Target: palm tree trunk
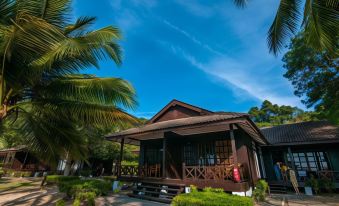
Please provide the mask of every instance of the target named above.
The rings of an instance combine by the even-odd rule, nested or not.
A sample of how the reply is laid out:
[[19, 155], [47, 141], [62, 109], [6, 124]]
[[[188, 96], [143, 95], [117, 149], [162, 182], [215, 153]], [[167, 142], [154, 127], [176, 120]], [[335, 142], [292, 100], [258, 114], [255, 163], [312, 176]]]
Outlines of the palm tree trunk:
[[64, 171], [64, 176], [68, 176], [70, 175], [72, 163], [71, 164], [72, 160], [71, 162], [71, 155], [70, 157], [68, 150], [67, 152], [66, 159], [66, 163]]

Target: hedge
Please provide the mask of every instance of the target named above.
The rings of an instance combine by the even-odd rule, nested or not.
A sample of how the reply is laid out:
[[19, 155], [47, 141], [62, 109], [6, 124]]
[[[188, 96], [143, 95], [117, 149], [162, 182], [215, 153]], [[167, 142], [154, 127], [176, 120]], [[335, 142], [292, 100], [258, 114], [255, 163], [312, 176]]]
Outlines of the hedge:
[[57, 184], [61, 182], [65, 182], [69, 181], [80, 180], [80, 178], [76, 176], [71, 176], [55, 175], [48, 175], [46, 178], [46, 183], [49, 184]]
[[173, 200], [171, 205], [174, 206], [253, 206], [254, 204], [252, 198], [233, 195], [228, 194], [220, 191], [223, 191], [220, 189], [214, 189], [206, 188], [201, 192], [199, 192], [194, 190], [190, 193], [177, 195]]

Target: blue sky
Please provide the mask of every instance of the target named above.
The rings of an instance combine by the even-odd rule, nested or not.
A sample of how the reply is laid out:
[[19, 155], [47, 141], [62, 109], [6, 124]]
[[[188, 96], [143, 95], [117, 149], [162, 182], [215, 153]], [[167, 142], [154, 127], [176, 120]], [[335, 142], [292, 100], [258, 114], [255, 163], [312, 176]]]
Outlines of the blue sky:
[[304, 108], [300, 103], [300, 99], [294, 96], [292, 86], [283, 76], [284, 70], [282, 66], [281, 55], [277, 57], [269, 54], [266, 43], [266, 33], [274, 17], [279, 1], [255, 0], [251, 1], [245, 10], [234, 7], [232, 0], [216, 0], [212, 1], [184, 0], [76, 0], [73, 7], [74, 16], [96, 16], [98, 20], [94, 27], [97, 28], [109, 25], [120, 27], [124, 37], [120, 43], [124, 51], [123, 65], [118, 69], [113, 62], [102, 61], [100, 70], [89, 69], [86, 73], [92, 73], [101, 76], [111, 76], [123, 78], [131, 82], [137, 92], [138, 106], [135, 111], [130, 112], [136, 116], [149, 118], [157, 112], [171, 100], [176, 99], [214, 111], [224, 111], [247, 112], [250, 107], [259, 105], [265, 98], [274, 103], [297, 106]]

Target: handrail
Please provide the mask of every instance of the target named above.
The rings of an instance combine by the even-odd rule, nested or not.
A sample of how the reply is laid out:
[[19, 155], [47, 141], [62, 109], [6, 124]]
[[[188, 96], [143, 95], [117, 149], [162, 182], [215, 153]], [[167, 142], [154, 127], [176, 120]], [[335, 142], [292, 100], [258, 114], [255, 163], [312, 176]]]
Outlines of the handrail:
[[[183, 175], [183, 179], [200, 180], [233, 180], [233, 165], [223, 165], [203, 166], [186, 166], [184, 162], [182, 166]], [[241, 179], [241, 181], [244, 181], [244, 174], [243, 167], [241, 164], [239, 167]]]
[[317, 171], [317, 174], [319, 178], [327, 178], [333, 181], [338, 182], [339, 182], [339, 171], [325, 170], [320, 170], [322, 171]]

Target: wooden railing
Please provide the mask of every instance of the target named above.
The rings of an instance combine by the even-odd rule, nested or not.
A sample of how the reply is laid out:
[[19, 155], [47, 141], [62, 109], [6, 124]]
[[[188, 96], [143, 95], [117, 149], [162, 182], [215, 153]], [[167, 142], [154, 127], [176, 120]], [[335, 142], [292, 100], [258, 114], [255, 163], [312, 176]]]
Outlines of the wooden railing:
[[161, 169], [160, 165], [145, 165], [141, 166], [133, 165], [117, 165], [115, 171], [118, 176], [133, 177], [160, 177], [161, 175]]
[[[224, 165], [204, 166], [187, 166], [183, 163], [183, 178], [185, 179], [198, 180], [233, 180], [233, 165]], [[240, 173], [241, 181], [245, 181], [244, 171], [243, 167], [239, 164], [239, 169]]]
[[324, 170], [322, 171], [318, 171], [317, 173], [319, 178], [321, 179], [326, 178], [332, 180], [334, 182], [339, 182], [339, 171]]

